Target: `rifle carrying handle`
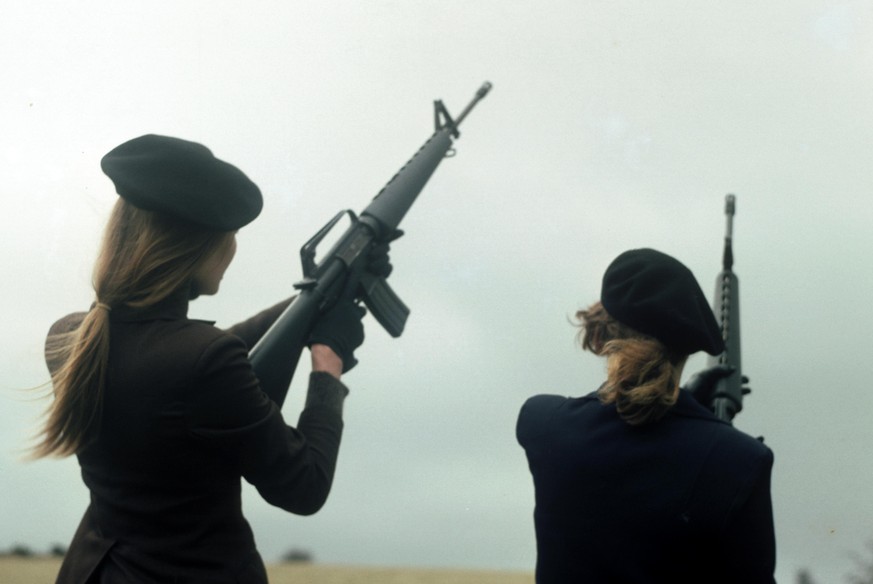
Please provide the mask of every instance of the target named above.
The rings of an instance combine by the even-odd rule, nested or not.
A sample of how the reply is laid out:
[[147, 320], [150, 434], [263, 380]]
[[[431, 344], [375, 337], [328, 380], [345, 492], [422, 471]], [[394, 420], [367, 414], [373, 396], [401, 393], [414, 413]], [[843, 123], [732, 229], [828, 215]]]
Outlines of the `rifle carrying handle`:
[[399, 337], [402, 333], [410, 310], [396, 294], [384, 278], [368, 274], [364, 274], [361, 278], [361, 286], [363, 290], [362, 299], [370, 312], [385, 330], [393, 337]]

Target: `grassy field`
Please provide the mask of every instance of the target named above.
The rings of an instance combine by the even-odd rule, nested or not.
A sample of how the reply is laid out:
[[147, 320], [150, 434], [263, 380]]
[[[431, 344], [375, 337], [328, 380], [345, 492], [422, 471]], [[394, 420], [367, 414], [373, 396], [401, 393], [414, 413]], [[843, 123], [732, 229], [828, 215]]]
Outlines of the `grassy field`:
[[[532, 584], [534, 580], [532, 573], [435, 569], [380, 568], [371, 567], [327, 566], [315, 564], [281, 564], [268, 566], [270, 584], [406, 584]], [[0, 559], [0, 584], [53, 584], [61, 560], [53, 558], [26, 558], [6, 557]]]

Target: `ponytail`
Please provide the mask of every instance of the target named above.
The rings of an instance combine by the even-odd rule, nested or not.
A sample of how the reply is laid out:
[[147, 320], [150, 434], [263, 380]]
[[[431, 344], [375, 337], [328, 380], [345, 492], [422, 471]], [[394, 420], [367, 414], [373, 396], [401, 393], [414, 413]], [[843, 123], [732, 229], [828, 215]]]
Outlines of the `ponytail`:
[[85, 315], [77, 329], [48, 336], [46, 347], [46, 357], [53, 372], [51, 381], [55, 391], [53, 403], [46, 413], [46, 424], [41, 434], [42, 438], [32, 451], [33, 458], [49, 456], [65, 457], [76, 453], [93, 437], [102, 409], [102, 395], [105, 384], [109, 347], [109, 312], [104, 303], [93, 308]]
[[110, 340], [110, 311], [115, 305], [136, 309], [149, 307], [192, 283], [194, 273], [212, 254], [224, 249], [234, 233], [202, 230], [182, 221], [137, 208], [119, 198], [107, 225], [100, 253], [94, 271], [93, 283], [96, 294], [96, 304], [72, 330], [58, 332], [49, 336], [46, 347], [46, 356], [52, 375], [54, 398], [45, 415], [46, 421], [32, 450], [32, 457], [67, 456], [78, 453], [97, 437], [102, 412], [103, 394], [106, 385]]

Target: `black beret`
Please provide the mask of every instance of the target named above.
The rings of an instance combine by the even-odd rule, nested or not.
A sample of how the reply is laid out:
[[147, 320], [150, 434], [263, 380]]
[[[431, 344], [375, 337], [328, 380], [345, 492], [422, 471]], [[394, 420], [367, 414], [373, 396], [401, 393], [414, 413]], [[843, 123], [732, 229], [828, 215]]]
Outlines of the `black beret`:
[[601, 304], [613, 318], [637, 331], [656, 338], [673, 351], [683, 354], [691, 354], [701, 350], [715, 356], [724, 351], [724, 344], [719, 327], [711, 308], [698, 283], [689, 269], [675, 258], [652, 249], [636, 249], [622, 253], [610, 265], [604, 274], [601, 295]]
[[118, 195], [140, 209], [167, 214], [211, 230], [224, 231], [236, 230], [254, 220], [262, 209], [263, 201], [259, 188], [244, 173], [234, 166], [216, 158], [209, 149], [200, 144], [176, 138], [156, 135], [144, 135], [121, 144], [105, 155], [101, 161], [102, 170], [114, 182]]

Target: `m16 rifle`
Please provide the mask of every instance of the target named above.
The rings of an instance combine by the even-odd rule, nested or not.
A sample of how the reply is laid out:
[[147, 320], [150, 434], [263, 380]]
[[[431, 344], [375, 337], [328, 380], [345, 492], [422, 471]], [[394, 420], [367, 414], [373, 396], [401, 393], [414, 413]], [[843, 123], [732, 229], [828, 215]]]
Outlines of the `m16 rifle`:
[[[400, 336], [410, 311], [390, 287], [385, 278], [371, 275], [364, 268], [372, 246], [392, 241], [401, 221], [442, 159], [454, 155], [453, 140], [459, 137], [458, 127], [472, 109], [492, 88], [487, 81], [479, 88], [474, 98], [454, 120], [440, 100], [434, 102], [435, 131], [424, 144], [381, 190], [358, 217], [350, 210], [341, 211], [311, 238], [300, 250], [304, 279], [294, 285], [300, 292], [250, 352], [250, 361], [264, 391], [281, 407], [298, 361], [313, 326], [320, 315], [329, 309], [352, 287], [354, 298], [364, 302], [370, 312], [392, 337]], [[351, 224], [320, 262], [315, 261], [316, 247], [344, 216], [350, 217]]]
[[750, 392], [742, 385], [748, 381], [742, 374], [741, 362], [739, 293], [739, 281], [732, 268], [733, 264], [732, 238], [733, 220], [736, 209], [736, 197], [732, 194], [727, 194], [725, 203], [726, 225], [722, 271], [717, 275], [714, 308], [714, 312], [719, 324], [726, 349], [718, 356], [709, 358], [709, 366], [721, 365], [730, 367], [734, 372], [718, 380], [713, 394], [712, 409], [717, 417], [730, 423], [736, 414], [742, 410], [743, 396]]

